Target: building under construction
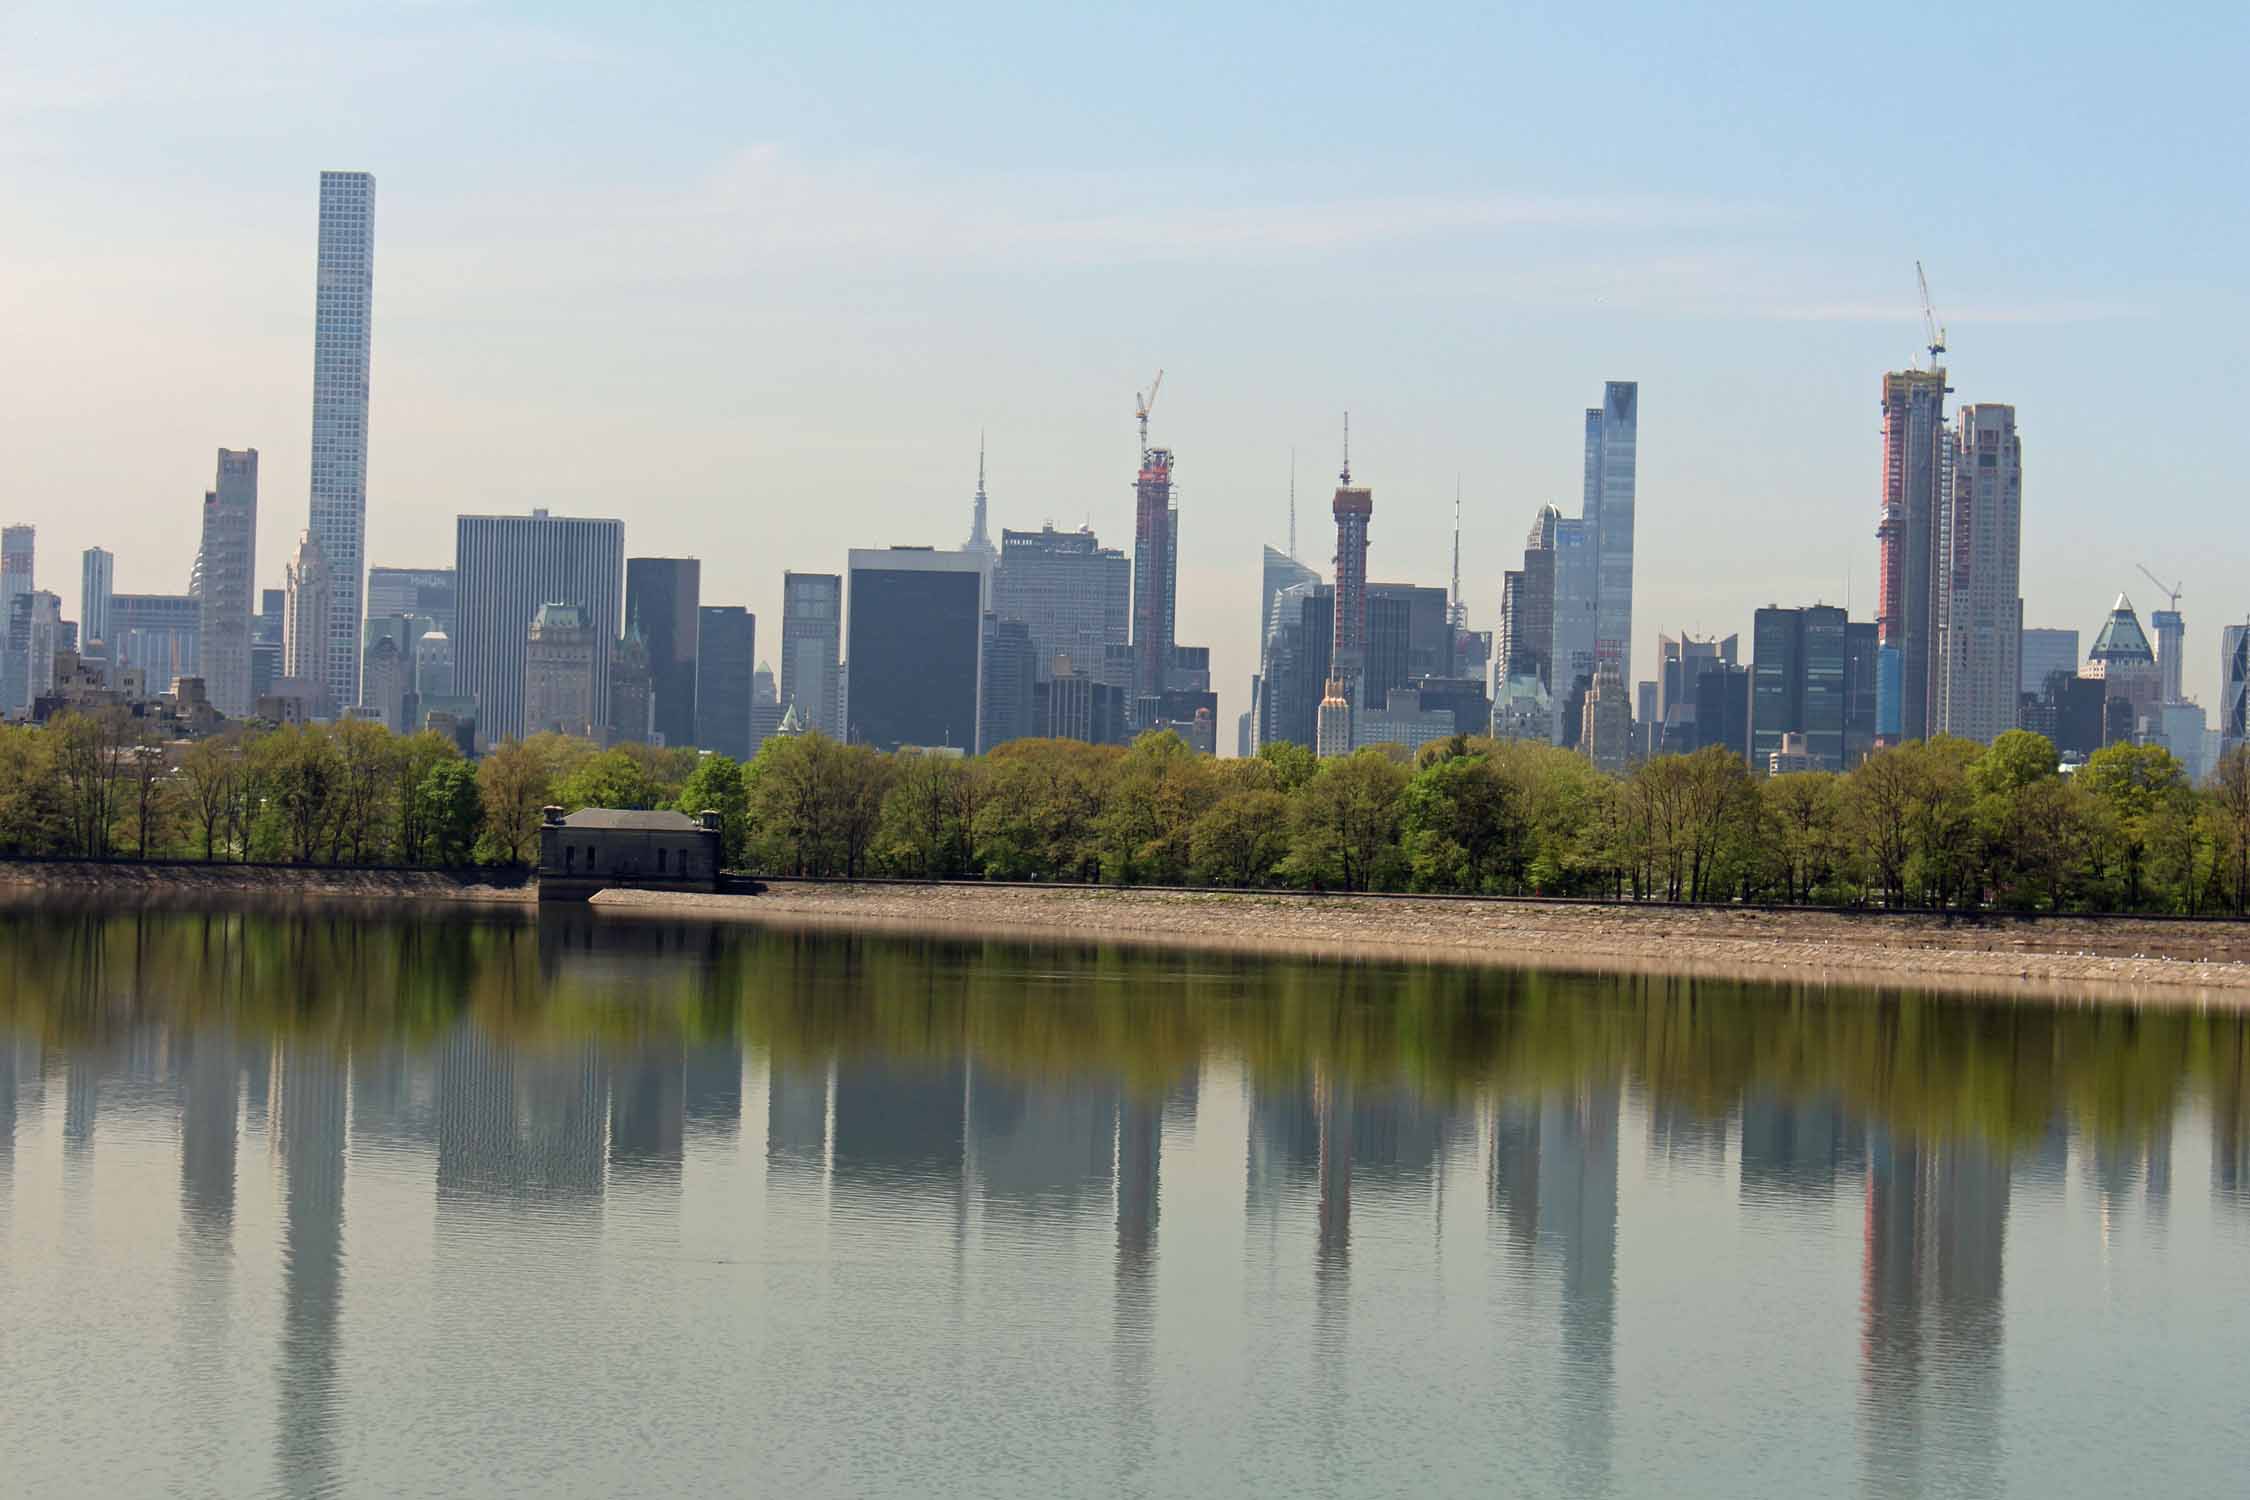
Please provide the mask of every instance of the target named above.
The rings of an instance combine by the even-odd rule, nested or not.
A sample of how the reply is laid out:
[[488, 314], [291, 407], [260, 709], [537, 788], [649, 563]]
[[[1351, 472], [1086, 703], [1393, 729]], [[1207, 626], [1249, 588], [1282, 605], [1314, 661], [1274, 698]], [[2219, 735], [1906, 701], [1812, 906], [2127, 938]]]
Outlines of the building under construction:
[[1885, 743], [1924, 739], [1930, 731], [1931, 681], [1936, 635], [1934, 613], [1938, 512], [1949, 489], [1950, 450], [1945, 421], [1946, 372], [1941, 365], [1927, 370], [1892, 371], [1883, 377], [1883, 484], [1881, 518], [1877, 533], [1880, 549], [1878, 627], [1881, 649], [1897, 653], [1898, 693], [1895, 717], [1886, 704], [1877, 709]]

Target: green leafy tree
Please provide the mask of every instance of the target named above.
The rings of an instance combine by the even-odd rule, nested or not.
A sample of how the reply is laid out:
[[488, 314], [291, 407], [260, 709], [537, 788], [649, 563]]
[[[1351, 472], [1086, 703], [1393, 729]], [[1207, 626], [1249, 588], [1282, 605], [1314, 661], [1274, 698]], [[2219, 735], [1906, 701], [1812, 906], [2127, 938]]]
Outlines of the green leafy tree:
[[1379, 750], [1367, 749], [1327, 761], [1294, 800], [1292, 849], [1284, 868], [1299, 883], [1348, 891], [1372, 889], [1402, 864], [1397, 844], [1408, 774], [1404, 767]]
[[1185, 880], [1193, 862], [1192, 833], [1197, 820], [1214, 804], [1219, 793], [1216, 762], [1193, 751], [1175, 732], [1145, 732], [1110, 771], [1097, 824], [1104, 878], [1115, 883], [1179, 884]]
[[1525, 863], [1531, 828], [1520, 785], [1487, 753], [1473, 752], [1474, 742], [1457, 736], [1458, 748], [1433, 756], [1427, 752], [1455, 746], [1455, 741], [1424, 746], [1423, 764], [1407, 784], [1402, 805], [1402, 842], [1412, 884], [1420, 890], [1486, 892], [1505, 890]]
[[[427, 809], [419, 793], [437, 764], [460, 761], [457, 745], [446, 736], [427, 730], [398, 739], [392, 761], [394, 784], [390, 798], [396, 816], [395, 845], [400, 862], [410, 865], [421, 864], [429, 855], [431, 831], [426, 819]], [[473, 772], [468, 779], [473, 787]]]
[[527, 741], [508, 741], [492, 749], [477, 766], [477, 780], [483, 808], [484, 846], [490, 863], [528, 865], [536, 862], [543, 808], [554, 803], [558, 755], [551, 741], [559, 737], [541, 735]]
[[1229, 792], [1198, 817], [1190, 835], [1193, 872], [1198, 880], [1213, 884], [1243, 888], [1267, 885], [1289, 848], [1289, 802], [1280, 793], [1267, 789], [1248, 789]]
[[425, 772], [411, 798], [416, 808], [416, 820], [422, 832], [421, 850], [437, 865], [451, 867], [467, 864], [474, 853], [485, 817], [485, 803], [477, 770], [457, 756], [435, 760]]
[[723, 868], [741, 868], [745, 857], [748, 829], [748, 801], [741, 764], [720, 754], [704, 755], [682, 787], [673, 805], [677, 810], [690, 816], [699, 816], [706, 810], [716, 810], [720, 815]]
[[2160, 818], [2174, 812], [2174, 804], [2189, 793], [2183, 768], [2165, 747], [2118, 743], [2097, 751], [2076, 775], [2102, 814], [2096, 823], [2105, 863], [2117, 872], [2124, 909], [2143, 910], [2147, 894], [2145, 887], [2151, 846]]
[[662, 785], [651, 773], [651, 761], [633, 751], [647, 747], [615, 747], [592, 756], [561, 777], [554, 788], [557, 803], [572, 812], [586, 807], [645, 811], [671, 802]]

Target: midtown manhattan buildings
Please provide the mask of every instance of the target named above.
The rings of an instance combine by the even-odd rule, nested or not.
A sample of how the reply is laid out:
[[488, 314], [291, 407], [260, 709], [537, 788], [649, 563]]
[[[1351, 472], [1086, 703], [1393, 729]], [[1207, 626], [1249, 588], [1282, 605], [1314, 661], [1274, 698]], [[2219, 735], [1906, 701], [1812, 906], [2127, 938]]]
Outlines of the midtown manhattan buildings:
[[1050, 677], [1055, 657], [1069, 657], [1074, 669], [1099, 670], [1110, 647], [1130, 643], [1132, 564], [1119, 549], [1102, 547], [1090, 528], [1060, 533], [1050, 525], [1039, 531], [1001, 531], [1000, 565], [992, 586], [992, 610], [1001, 621], [1022, 621], [1028, 628], [1037, 657], [1036, 670], [1040, 681]]
[[696, 670], [700, 599], [700, 561], [690, 558], [630, 558], [626, 566], [626, 616], [629, 632], [636, 628], [649, 650], [653, 729], [669, 747], [696, 744]]
[[1166, 685], [1165, 675], [1171, 664], [1176, 589], [1175, 516], [1171, 499], [1173, 456], [1168, 448], [1145, 449], [1136, 481], [1136, 529], [1132, 592], [1133, 700], [1160, 697]]
[[1957, 415], [1952, 442], [1951, 483], [1938, 523], [1932, 680], [1932, 731], [1985, 743], [2016, 727], [2020, 686], [2020, 541], [2022, 486], [2021, 446], [2012, 406], [1988, 403], [1963, 406]]
[[321, 649], [308, 658], [307, 669], [321, 683], [323, 699], [335, 712], [359, 702], [366, 495], [375, 178], [370, 173], [329, 171], [321, 173], [317, 267], [315, 358], [309, 526], [327, 570], [327, 618]]
[[700, 606], [697, 644], [696, 729], [693, 744], [737, 761], [747, 760], [754, 752], [752, 721], [755, 673], [755, 618], [744, 606]]
[[1636, 507], [1638, 382], [1610, 381], [1605, 384], [1603, 406], [1586, 410], [1583, 516], [1593, 534], [1597, 573], [1595, 647], [1596, 660], [1616, 662], [1622, 683], [1632, 684], [1631, 653], [1635, 516]]
[[253, 707], [251, 671], [252, 618], [256, 603], [255, 574], [258, 491], [258, 450], [221, 450], [217, 454], [216, 488], [204, 494], [195, 591], [201, 601], [200, 654], [208, 701], [220, 713], [233, 719], [247, 715]]
[[332, 581], [326, 558], [317, 536], [309, 527], [300, 534], [299, 546], [285, 570], [287, 596], [284, 648], [286, 676], [312, 685], [314, 713], [332, 717], [337, 707], [328, 697], [328, 687], [319, 674], [331, 636], [328, 628], [331, 617]]
[[851, 684], [847, 704], [849, 739], [886, 753], [907, 746], [977, 750], [981, 688], [983, 559], [976, 554], [923, 547], [895, 547], [886, 549], [853, 549], [849, 555], [849, 653]]
[[1886, 724], [1885, 739], [1923, 740], [1931, 732], [1931, 677], [1936, 635], [1935, 594], [1938, 513], [1947, 491], [1951, 456], [1945, 425], [1946, 372], [1943, 367], [1886, 373], [1882, 386], [1883, 458], [1881, 516], [1877, 533], [1880, 550], [1878, 624], [1881, 648], [1897, 653], [1899, 681], [1895, 732], [1889, 728], [1888, 706], [1878, 712]]
[[478, 745], [487, 747], [524, 734], [525, 651], [530, 624], [543, 604], [558, 603], [578, 607], [596, 642], [593, 659], [593, 701], [597, 719], [609, 697], [609, 644], [620, 637], [624, 530], [619, 520], [555, 517], [539, 508], [527, 516], [460, 516], [455, 524], [459, 620], [454, 642], [454, 695], [476, 700]]
[[800, 725], [838, 740], [844, 739], [844, 699], [840, 662], [841, 633], [843, 617], [843, 581], [841, 575], [785, 572], [783, 582], [782, 643], [779, 688], [782, 713], [795, 706]]

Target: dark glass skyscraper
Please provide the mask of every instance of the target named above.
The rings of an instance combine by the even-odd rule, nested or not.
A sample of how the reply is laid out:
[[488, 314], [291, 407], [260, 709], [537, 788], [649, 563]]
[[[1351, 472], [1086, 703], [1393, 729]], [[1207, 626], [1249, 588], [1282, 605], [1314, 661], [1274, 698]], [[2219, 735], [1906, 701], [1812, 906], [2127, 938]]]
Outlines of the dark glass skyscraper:
[[850, 740], [887, 752], [905, 745], [975, 749], [979, 731], [982, 628], [982, 560], [973, 554], [898, 546], [887, 550], [853, 550], [850, 555], [847, 726]]
[[697, 743], [696, 689], [699, 622], [700, 562], [695, 559], [661, 558], [629, 558], [626, 567], [626, 618], [628, 635], [636, 629], [648, 650], [654, 730], [667, 746], [685, 746]]
[[1842, 607], [1812, 606], [1800, 609], [1762, 608], [1755, 613], [1751, 763], [1761, 769], [1787, 733], [1801, 733], [1815, 767], [1833, 771], [1843, 767], [1846, 702], [1846, 618]]
[[701, 606], [699, 612], [696, 701], [697, 719], [696, 746], [739, 761], [748, 759], [755, 749], [750, 720], [754, 701], [753, 682], [756, 669], [754, 616], [743, 606]]

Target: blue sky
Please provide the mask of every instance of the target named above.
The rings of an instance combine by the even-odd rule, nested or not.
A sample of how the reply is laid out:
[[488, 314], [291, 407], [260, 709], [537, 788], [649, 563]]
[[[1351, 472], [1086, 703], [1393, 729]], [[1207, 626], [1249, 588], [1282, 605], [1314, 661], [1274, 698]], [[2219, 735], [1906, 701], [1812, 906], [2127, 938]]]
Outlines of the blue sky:
[[1355, 473], [1374, 487], [1376, 576], [1443, 582], [1456, 478], [1465, 494], [1464, 577], [1473, 623], [1487, 627], [1536, 507], [1577, 504], [1580, 412], [1612, 377], [1643, 383], [1636, 666], [1661, 630], [1744, 631], [1758, 603], [1872, 599], [1879, 376], [1919, 352], [1913, 260], [1929, 265], [1959, 400], [2014, 401], [2026, 447], [2026, 623], [2094, 629], [2118, 590], [2152, 608], [2137, 560], [2185, 581], [2190, 691], [2215, 705], [2218, 627], [2250, 612], [2233, 431], [2245, 397], [2240, 68], [2250, 53], [2250, 9], [2195, 5], [2153, 22], [2091, 7], [1051, 7], [327, 5], [66, 5], [17, 0], [0, 18], [0, 467], [13, 481], [6, 518], [39, 524], [42, 578], [75, 611], [78, 549], [112, 546], [122, 588], [183, 588], [215, 447], [262, 450], [261, 574], [272, 584], [304, 518], [316, 172], [371, 169], [379, 182], [369, 555], [374, 563], [448, 561], [455, 513], [532, 507], [623, 517], [634, 553], [702, 555], [708, 601], [750, 603], [770, 656], [782, 567], [839, 568], [848, 546], [962, 539], [980, 427], [989, 433], [995, 526], [1084, 522], [1129, 547], [1133, 392], [1166, 368], [1153, 434], [1179, 452], [1184, 541], [1181, 638], [1213, 646], [1227, 739], [1253, 667], [1257, 544], [1282, 538], [1290, 449], [1298, 451], [1301, 551], [1321, 556], [1340, 411], [1353, 412]]

